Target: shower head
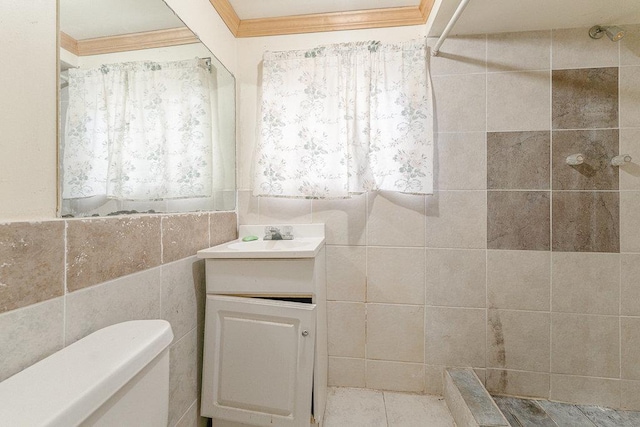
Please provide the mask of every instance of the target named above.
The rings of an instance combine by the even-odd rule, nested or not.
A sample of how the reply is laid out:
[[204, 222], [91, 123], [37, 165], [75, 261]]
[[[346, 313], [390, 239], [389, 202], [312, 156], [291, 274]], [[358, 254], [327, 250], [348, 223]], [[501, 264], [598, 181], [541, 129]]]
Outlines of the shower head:
[[619, 27], [613, 26], [601, 26], [597, 25], [592, 27], [589, 31], [590, 37], [594, 39], [598, 39], [602, 38], [605, 33], [611, 41], [618, 41], [622, 39], [625, 35], [625, 31]]

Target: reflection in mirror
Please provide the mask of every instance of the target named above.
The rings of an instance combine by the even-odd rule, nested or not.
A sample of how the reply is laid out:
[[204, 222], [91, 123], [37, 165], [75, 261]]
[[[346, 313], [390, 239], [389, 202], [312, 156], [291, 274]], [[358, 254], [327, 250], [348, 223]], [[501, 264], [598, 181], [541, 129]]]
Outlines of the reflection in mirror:
[[60, 116], [59, 167], [62, 216], [95, 216], [141, 212], [182, 212], [204, 210], [234, 210], [235, 203], [235, 79], [229, 72], [193, 34], [162, 0], [60, 0]]

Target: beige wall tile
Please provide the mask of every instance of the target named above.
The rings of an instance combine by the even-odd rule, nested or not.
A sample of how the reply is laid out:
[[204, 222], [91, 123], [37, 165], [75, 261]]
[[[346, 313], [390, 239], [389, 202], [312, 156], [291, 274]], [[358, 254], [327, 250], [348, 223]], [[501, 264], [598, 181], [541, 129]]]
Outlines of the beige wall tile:
[[425, 197], [421, 196], [388, 192], [368, 193], [368, 209], [369, 213], [367, 245], [384, 246], [424, 246]]
[[486, 127], [486, 83], [484, 74], [433, 76], [432, 80], [434, 95], [434, 105], [436, 118], [435, 127], [435, 132], [455, 132], [484, 131]]
[[640, 85], [640, 66], [626, 66], [619, 69], [619, 93], [620, 123], [620, 127], [640, 127], [640, 93], [637, 89]]
[[542, 312], [499, 310], [488, 310], [487, 337], [487, 367], [543, 372], [549, 372], [550, 344], [550, 314]]
[[193, 330], [181, 339], [173, 344], [170, 349], [169, 399], [169, 426], [173, 425], [178, 422], [185, 413], [197, 399], [199, 394], [198, 379], [198, 359], [197, 336], [196, 330]]
[[550, 97], [551, 75], [549, 71], [527, 71], [525, 72], [493, 73], [487, 75], [487, 130], [492, 131], [519, 131], [542, 130], [550, 129]]
[[624, 317], [620, 318], [621, 326], [621, 378], [625, 379], [640, 380], [640, 318]]
[[67, 289], [71, 292], [136, 272], [160, 265], [161, 261], [161, 243], [160, 216], [133, 216], [104, 219], [76, 220], [67, 221]]
[[185, 215], [169, 215], [161, 217], [162, 235], [162, 262], [167, 263], [191, 256], [195, 255], [198, 250], [209, 247], [209, 214], [187, 214]]
[[366, 257], [367, 249], [363, 247], [326, 246], [326, 273], [327, 299], [330, 300], [364, 302], [366, 297]]
[[[443, 45], [438, 55], [430, 57], [430, 71], [433, 76], [442, 75], [480, 73], [484, 73], [486, 69], [485, 65], [486, 59], [486, 35], [460, 35], [456, 36], [448, 37], [446, 45]], [[435, 45], [437, 38], [428, 38], [428, 44], [431, 48]]]
[[640, 191], [624, 191], [620, 193], [620, 252], [640, 252]]
[[65, 221], [47, 221], [45, 222], [17, 222], [0, 224], [0, 313], [16, 309], [60, 296], [64, 294], [64, 245]]
[[491, 394], [506, 395], [548, 399], [550, 387], [550, 374], [546, 373], [493, 369], [487, 369], [486, 387]]
[[621, 254], [621, 305], [620, 307], [622, 315], [640, 316], [640, 286], [637, 285], [640, 283], [640, 254]]
[[329, 357], [328, 368], [328, 385], [331, 387], [365, 387], [365, 359], [359, 359], [336, 357]]
[[619, 130], [619, 154], [630, 154], [633, 160], [623, 166], [619, 167], [619, 184], [620, 190], [640, 190], [640, 144], [637, 143], [640, 141], [640, 128], [625, 128]]
[[311, 200], [262, 197], [259, 205], [260, 219], [260, 223], [267, 225], [281, 223], [279, 224], [290, 223], [311, 223]]
[[620, 406], [620, 381], [612, 379], [574, 376], [551, 374], [551, 382], [550, 399], [563, 402], [590, 405], [597, 405], [616, 408]]
[[603, 316], [557, 313], [552, 313], [551, 340], [551, 372], [555, 373], [612, 378], [619, 378], [620, 372], [620, 349], [619, 320], [617, 316]]
[[361, 303], [341, 302], [336, 302], [328, 301], [327, 306], [328, 336], [328, 354], [331, 356], [338, 356], [360, 358], [365, 358], [365, 304]]
[[0, 382], [59, 350], [63, 348], [64, 320], [64, 305], [63, 296], [23, 308], [0, 314]]
[[477, 190], [486, 189], [486, 175], [487, 171], [486, 152], [486, 134], [482, 132], [468, 132], [464, 133], [436, 133], [436, 159], [435, 166], [436, 171], [435, 188], [441, 190]]
[[325, 223], [325, 240], [328, 245], [366, 245], [367, 198], [366, 194], [360, 194], [348, 199], [330, 200], [312, 200], [312, 207], [313, 213], [312, 215], [314, 223]]
[[214, 246], [233, 240], [237, 238], [237, 216], [235, 212], [213, 212], [209, 214], [209, 224], [210, 246]]
[[484, 308], [486, 304], [486, 250], [459, 250], [437, 249], [427, 249], [426, 254], [426, 304], [438, 306]]
[[478, 191], [441, 191], [427, 198], [426, 225], [426, 246], [433, 248], [456, 248], [479, 249], [486, 248], [486, 236], [487, 230], [486, 215], [487, 203], [486, 192]]
[[620, 383], [620, 389], [621, 395], [620, 408], [623, 409], [636, 411], [640, 411], [640, 381], [631, 381], [621, 380]]
[[552, 281], [553, 285], [552, 310], [556, 312], [564, 312], [590, 314], [606, 314], [617, 315], [619, 311], [620, 297], [620, 255], [605, 253], [588, 253], [554, 252], [552, 256]]
[[382, 390], [387, 390], [407, 392], [424, 392], [424, 365], [422, 364], [367, 360], [366, 365], [366, 387], [371, 389]]
[[424, 344], [422, 340], [424, 336], [424, 306], [373, 304], [367, 304], [366, 353], [368, 359], [422, 363], [424, 359]]
[[428, 365], [428, 364], [424, 366], [425, 372], [425, 393], [429, 394], [434, 395], [442, 396], [443, 392], [443, 375], [445, 367], [444, 366]]
[[487, 289], [488, 307], [495, 308], [548, 311], [550, 307], [550, 287], [551, 253], [544, 251], [504, 251], [490, 250], [487, 254]]
[[640, 24], [636, 25], [625, 25], [624, 28], [626, 31], [625, 37], [620, 42], [620, 65], [640, 65]]
[[161, 268], [154, 268], [145, 271], [127, 276], [79, 291], [67, 295], [65, 314], [66, 333], [65, 337], [67, 345], [74, 342], [95, 331], [110, 325], [130, 320], [149, 319], [160, 318]]
[[425, 360], [428, 365], [479, 367], [485, 367], [486, 335], [486, 309], [481, 309], [426, 307], [425, 348]]
[[589, 37], [589, 28], [584, 28], [562, 29], [553, 31], [553, 54], [552, 63], [553, 69], [569, 69], [595, 67], [609, 67], [618, 65], [618, 47], [616, 43], [611, 43], [606, 36], [601, 39], [595, 40]]
[[368, 247], [367, 252], [367, 302], [410, 304], [424, 305], [425, 297], [425, 253], [423, 248], [386, 248]]
[[178, 340], [187, 333], [204, 321], [205, 289], [205, 265], [204, 260], [199, 260], [194, 257], [190, 257], [173, 263], [162, 265], [161, 270], [161, 317], [170, 322], [173, 330], [174, 340]]
[[238, 222], [243, 225], [260, 224], [260, 215], [259, 206], [260, 198], [253, 196], [251, 190], [238, 190], [238, 205], [237, 209], [238, 215]]
[[493, 34], [488, 35], [487, 42], [487, 68], [489, 72], [532, 70], [550, 69], [551, 60], [551, 31], [528, 31], [526, 32], [517, 32]]

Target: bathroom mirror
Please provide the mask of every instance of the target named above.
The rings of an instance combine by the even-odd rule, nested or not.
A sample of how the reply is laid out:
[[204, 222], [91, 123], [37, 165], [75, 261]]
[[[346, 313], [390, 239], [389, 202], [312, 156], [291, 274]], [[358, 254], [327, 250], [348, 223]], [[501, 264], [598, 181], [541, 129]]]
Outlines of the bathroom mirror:
[[60, 44], [59, 143], [59, 214], [64, 217], [96, 216], [152, 212], [181, 212], [235, 209], [235, 78], [197, 38], [162, 0], [59, 0]]

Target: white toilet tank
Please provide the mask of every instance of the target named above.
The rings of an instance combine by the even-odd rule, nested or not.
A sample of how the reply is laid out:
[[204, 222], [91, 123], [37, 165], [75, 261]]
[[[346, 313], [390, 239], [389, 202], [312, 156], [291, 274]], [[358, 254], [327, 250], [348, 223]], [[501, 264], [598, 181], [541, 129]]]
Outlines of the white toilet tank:
[[170, 324], [163, 320], [141, 320], [121, 323], [104, 328], [70, 345], [0, 383], [0, 426], [22, 427], [118, 426], [153, 427], [166, 426], [168, 418], [169, 378], [169, 346], [173, 338]]

